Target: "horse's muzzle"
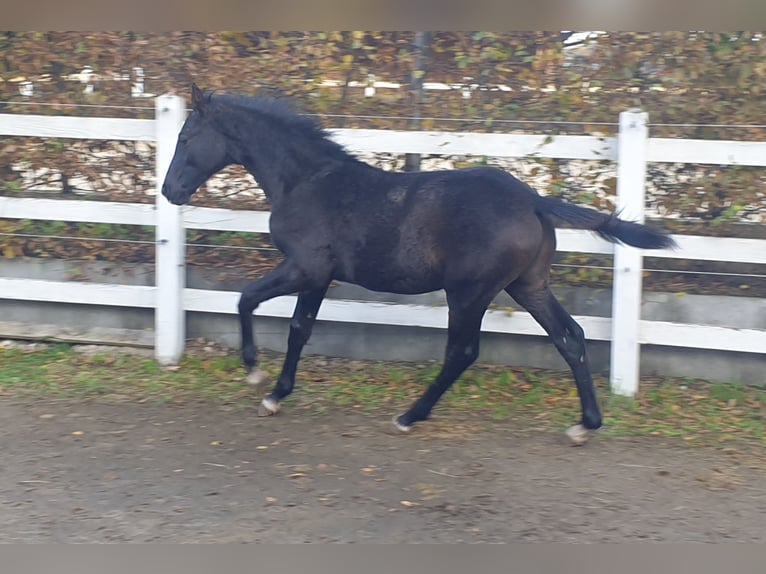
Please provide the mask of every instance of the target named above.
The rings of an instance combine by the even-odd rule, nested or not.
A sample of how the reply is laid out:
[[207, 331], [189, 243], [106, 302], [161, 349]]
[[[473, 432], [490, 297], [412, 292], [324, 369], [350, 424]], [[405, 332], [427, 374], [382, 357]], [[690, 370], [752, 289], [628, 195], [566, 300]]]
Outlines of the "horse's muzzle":
[[192, 194], [181, 191], [175, 191], [171, 190], [167, 183], [164, 183], [161, 191], [163, 196], [171, 203], [175, 205], [185, 205], [189, 200]]

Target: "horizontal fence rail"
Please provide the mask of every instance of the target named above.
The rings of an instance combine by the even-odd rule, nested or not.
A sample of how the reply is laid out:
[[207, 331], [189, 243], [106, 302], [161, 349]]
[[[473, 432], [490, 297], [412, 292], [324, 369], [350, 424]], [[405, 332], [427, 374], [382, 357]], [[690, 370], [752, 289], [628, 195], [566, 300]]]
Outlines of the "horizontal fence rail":
[[[6, 299], [153, 309], [156, 305], [156, 288], [152, 286], [123, 285], [9, 278], [0, 278], [0, 292]], [[754, 353], [763, 353], [766, 348], [766, 330], [687, 324], [659, 321], [639, 321], [639, 343], [645, 344]], [[447, 317], [445, 309], [439, 306], [345, 300], [339, 299], [325, 299], [316, 318], [326, 321], [446, 329]], [[236, 315], [239, 293], [228, 291], [184, 288], [182, 298], [182, 307], [186, 311]], [[504, 310], [488, 309], [482, 324], [482, 330], [487, 332], [522, 335], [547, 336], [527, 311], [515, 311], [510, 315]], [[612, 320], [604, 317], [574, 316], [584, 329], [589, 340], [610, 341]], [[297, 297], [283, 296], [263, 303], [258, 310], [258, 316], [288, 318], [292, 316]]]
[[93, 139], [106, 140], [144, 141], [157, 141], [155, 120], [143, 119], [31, 115], [9, 114], [0, 114], [0, 135], [53, 138]]
[[[59, 200], [30, 198], [0, 197], [0, 218], [152, 226], [156, 224], [156, 207], [151, 204], [92, 201], [84, 200]], [[649, 256], [659, 258], [761, 264], [766, 264], [766, 240], [758, 239], [717, 237], [690, 235], [673, 235], [679, 246], [677, 250], [662, 250], [647, 252]], [[183, 206], [182, 213], [185, 228], [192, 229], [236, 232], [269, 233], [269, 211], [249, 211], [189, 206]], [[572, 229], [557, 229], [557, 251], [600, 254], [613, 254], [615, 246], [588, 231]]]
[[[156, 322], [155, 353], [162, 362], [177, 362], [183, 350], [184, 311], [235, 314], [239, 293], [185, 288], [178, 270], [183, 268], [183, 229], [269, 233], [269, 212], [169, 205], [158, 192], [155, 204], [0, 197], [0, 218], [156, 226], [157, 232], [157, 286], [138, 286], [0, 277], [0, 299], [40, 301], [154, 309], [156, 315], [164, 312], [164, 320]], [[671, 162], [734, 165], [766, 166], [766, 142], [687, 140], [646, 137], [646, 114], [633, 110], [621, 114], [621, 131], [617, 137], [343, 129], [330, 130], [333, 139], [353, 152], [400, 153], [602, 160], [618, 162], [618, 202], [629, 217], [643, 219], [643, 168], [646, 162]], [[723, 327], [642, 320], [639, 315], [642, 256], [758, 264], [766, 264], [766, 240], [675, 235], [679, 249], [645, 252], [613, 245], [587, 231], [562, 229], [557, 231], [559, 251], [614, 254], [616, 269], [623, 256], [630, 274], [629, 284], [616, 280], [613, 290], [615, 318], [576, 316], [590, 340], [611, 341], [614, 348], [633, 357], [619, 356], [620, 362], [630, 366], [621, 370], [612, 362], [612, 386], [618, 393], [633, 394], [637, 391], [637, 360], [641, 344], [766, 354], [766, 330]], [[185, 112], [182, 98], [162, 95], [157, 101], [157, 119], [148, 120], [0, 114], [0, 136], [157, 141], [157, 182], [161, 181]], [[431, 306], [328, 299], [324, 301], [317, 318], [326, 321], [445, 329], [447, 324], [446, 308]], [[489, 309], [481, 326], [484, 332], [538, 336], [546, 334], [526, 311], [512, 313]], [[261, 304], [258, 315], [291, 318], [297, 298], [288, 295]], [[633, 169], [638, 175], [631, 188], [625, 178]], [[638, 299], [625, 295], [631, 290], [639, 295]], [[627, 327], [615, 328], [622, 321], [627, 321]]]

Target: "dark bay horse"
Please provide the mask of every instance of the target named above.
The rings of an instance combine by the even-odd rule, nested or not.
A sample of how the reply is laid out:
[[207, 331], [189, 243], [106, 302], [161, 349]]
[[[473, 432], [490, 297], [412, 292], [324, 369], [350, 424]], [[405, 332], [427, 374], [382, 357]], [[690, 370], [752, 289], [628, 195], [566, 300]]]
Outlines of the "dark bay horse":
[[554, 224], [558, 221], [595, 232], [605, 239], [649, 250], [672, 247], [671, 237], [644, 225], [540, 195], [529, 186], [501, 169], [485, 168], [409, 173], [385, 172], [354, 158], [311, 119], [294, 113], [282, 102], [242, 96], [204, 93], [192, 85], [192, 111], [182, 129], [161, 193], [173, 204], [186, 204], [202, 183], [229, 164], [241, 164], [257, 179], [271, 203], [270, 233], [273, 243], [285, 256], [280, 266], [244, 289], [238, 307], [241, 330], [242, 357], [252, 383], [263, 383], [266, 375], [259, 369], [253, 333], [253, 312], [263, 300], [294, 293], [298, 294], [282, 371], [273, 390], [260, 406], [259, 415], [276, 414], [280, 402], [293, 391], [298, 361], [331, 280], [357, 284], [371, 290], [411, 295], [444, 289], [449, 307], [448, 338], [443, 365], [438, 376], [411, 408], [393, 420], [399, 431], [409, 431], [414, 423], [425, 420], [443, 394], [478, 357], [481, 321], [489, 304], [502, 289], [527, 310], [546, 331], [574, 374], [582, 411], [581, 422], [566, 431], [575, 444], [585, 441], [588, 429], [600, 428], [602, 421], [588, 362], [583, 330], [554, 297], [549, 287], [549, 274], [556, 244]]

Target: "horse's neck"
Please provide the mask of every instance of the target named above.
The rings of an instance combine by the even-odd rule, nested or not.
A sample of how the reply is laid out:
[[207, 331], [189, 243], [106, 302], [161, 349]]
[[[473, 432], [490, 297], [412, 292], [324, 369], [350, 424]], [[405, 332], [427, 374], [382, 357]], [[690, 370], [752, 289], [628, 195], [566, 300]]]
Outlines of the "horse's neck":
[[256, 141], [248, 146], [241, 159], [241, 163], [245, 168], [256, 180], [270, 200], [272, 204], [278, 203], [286, 193], [290, 192], [295, 186], [309, 178], [317, 171], [322, 168], [322, 163], [310, 154], [301, 153], [300, 149], [284, 139], [279, 137], [272, 137], [267, 133], [260, 134]]
[[238, 161], [255, 179], [272, 202], [277, 200], [294, 185], [292, 181], [294, 170], [291, 166], [294, 162], [292, 150], [285, 144], [275, 144], [269, 141], [269, 134], [262, 134], [247, 143], [242, 142], [238, 144], [242, 151]]

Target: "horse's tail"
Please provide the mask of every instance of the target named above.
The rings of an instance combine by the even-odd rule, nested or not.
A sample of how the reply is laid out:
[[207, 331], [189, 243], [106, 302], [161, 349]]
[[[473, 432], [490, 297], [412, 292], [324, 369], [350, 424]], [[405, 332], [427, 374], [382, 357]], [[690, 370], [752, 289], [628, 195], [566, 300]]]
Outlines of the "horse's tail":
[[620, 219], [614, 214], [607, 214], [591, 209], [568, 203], [560, 199], [551, 197], [535, 196], [535, 209], [538, 214], [552, 216], [580, 229], [591, 230], [610, 242], [621, 243], [644, 249], [659, 249], [676, 247], [676, 243], [668, 234], [643, 224]]

